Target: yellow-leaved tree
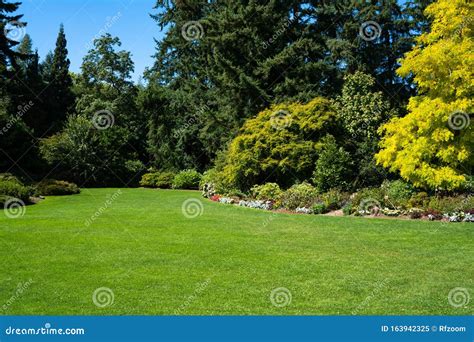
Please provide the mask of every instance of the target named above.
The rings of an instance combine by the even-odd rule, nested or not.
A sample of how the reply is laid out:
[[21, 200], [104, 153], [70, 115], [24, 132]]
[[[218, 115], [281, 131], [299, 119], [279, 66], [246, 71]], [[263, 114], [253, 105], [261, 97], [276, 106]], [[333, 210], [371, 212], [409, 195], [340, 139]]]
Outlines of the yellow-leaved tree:
[[416, 45], [402, 60], [398, 73], [402, 76], [413, 74], [419, 89], [419, 95], [411, 98], [408, 105], [408, 113], [405, 117], [393, 119], [381, 127], [382, 138], [381, 143], [381, 150], [376, 156], [377, 162], [392, 171], [398, 171], [402, 177], [418, 187], [453, 190], [462, 187], [466, 180], [466, 176], [471, 175], [474, 163], [473, 149], [474, 139], [471, 119], [474, 102], [474, 43], [473, 39], [474, 13], [474, 2], [464, 0], [439, 0], [426, 8], [426, 14], [433, 19], [430, 32], [422, 34], [418, 39]]

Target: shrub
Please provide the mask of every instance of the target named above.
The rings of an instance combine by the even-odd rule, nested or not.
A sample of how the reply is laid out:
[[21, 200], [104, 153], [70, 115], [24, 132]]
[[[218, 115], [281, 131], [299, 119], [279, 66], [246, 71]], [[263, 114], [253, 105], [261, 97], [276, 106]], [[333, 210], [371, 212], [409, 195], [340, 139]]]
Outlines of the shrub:
[[408, 214], [411, 219], [418, 219], [422, 217], [424, 212], [422, 209], [416, 208], [411, 208], [410, 210], [409, 208]]
[[376, 206], [380, 208], [384, 205], [384, 194], [381, 188], [364, 188], [355, 193], [352, 197], [352, 203], [354, 207], [358, 210], [366, 210], [363, 208], [367, 208]]
[[343, 215], [351, 215], [353, 211], [353, 207], [351, 202], [349, 202], [345, 204], [342, 208]]
[[255, 118], [248, 119], [241, 129], [239, 134], [230, 144], [222, 165], [222, 174], [226, 182], [245, 191], [249, 189], [255, 184], [260, 184], [267, 180], [275, 182], [282, 186], [290, 185], [297, 181], [301, 181], [311, 176], [318, 156], [317, 146], [321, 144], [323, 138], [337, 125], [333, 105], [329, 100], [318, 97], [306, 104], [294, 103], [276, 105], [259, 113]]
[[429, 220], [438, 220], [442, 219], [443, 215], [441, 211], [431, 209], [427, 209], [426, 211], [425, 209], [424, 215], [428, 217]]
[[231, 196], [237, 195], [239, 197], [246, 197], [241, 191], [237, 189], [225, 180], [222, 173], [215, 168], [206, 171], [202, 176], [199, 186], [203, 196], [209, 198], [213, 195], [216, 194]]
[[33, 188], [23, 185], [16, 177], [12, 176], [10, 177], [3, 177], [0, 180], [0, 204], [2, 205], [10, 198], [16, 198], [21, 200], [26, 203], [29, 202], [29, 198], [33, 195]]
[[429, 197], [427, 193], [425, 192], [421, 192], [411, 195], [413, 196], [409, 199], [408, 204], [411, 207], [426, 208], [429, 202]]
[[458, 197], [432, 197], [428, 204], [428, 209], [439, 211], [443, 213], [451, 213], [463, 210], [466, 205], [466, 198], [460, 196]]
[[161, 172], [163, 173], [159, 173], [156, 179], [155, 186], [158, 188], [164, 188], [168, 189], [172, 187], [172, 183], [175, 175], [173, 172]]
[[0, 173], [0, 181], [14, 181], [20, 183], [21, 183], [19, 179], [15, 176], [9, 173]]
[[314, 214], [323, 214], [328, 212], [329, 211], [325, 204], [323, 203], [317, 203], [312, 206], [312, 210]]
[[172, 184], [175, 174], [172, 172], [153, 172], [151, 173], [147, 173], [143, 175], [141, 180], [140, 183], [141, 186], [155, 188], [163, 188], [167, 189], [171, 188]]
[[320, 155], [316, 162], [312, 179], [313, 183], [320, 192], [327, 191], [332, 188], [340, 188], [346, 190], [349, 188], [349, 184], [348, 180], [351, 179], [351, 156], [342, 147], [338, 147], [334, 137], [328, 136], [323, 141]]
[[318, 191], [310, 184], [305, 182], [305, 183], [298, 184], [294, 185], [283, 193], [282, 198], [282, 204], [285, 208], [290, 210], [294, 210], [299, 207], [311, 208], [317, 198]]
[[274, 183], [266, 183], [262, 185], [256, 185], [252, 187], [251, 192], [252, 196], [258, 200], [276, 200], [280, 199], [280, 198], [283, 193], [278, 184]]
[[172, 183], [172, 187], [175, 189], [198, 189], [202, 176], [200, 173], [195, 170], [193, 170], [187, 169], [189, 170], [184, 170], [175, 175]]
[[400, 208], [398, 207], [407, 208], [409, 205], [409, 201], [415, 191], [414, 190], [413, 186], [401, 180], [397, 180], [393, 181], [384, 181], [381, 187], [385, 194], [386, 205], [390, 206], [394, 208]]
[[349, 194], [347, 193], [340, 192], [340, 191], [336, 189], [332, 189], [325, 193], [321, 196], [322, 201], [325, 205], [328, 210], [336, 210], [342, 208], [348, 200], [349, 198]]
[[82, 184], [108, 186], [122, 184], [122, 179], [132, 179], [139, 167], [135, 161], [135, 155], [126, 148], [119, 148], [126, 146], [129, 141], [129, 129], [118, 125], [114, 125], [108, 129], [99, 130], [94, 127], [93, 120], [84, 113], [78, 115], [72, 115], [68, 117], [61, 132], [41, 140], [39, 148], [42, 156], [49, 165], [59, 165], [56, 171], [61, 174], [65, 175], [65, 178]]
[[48, 180], [44, 180], [36, 185], [36, 191], [37, 195], [52, 196], [71, 195], [80, 193], [80, 189], [76, 184], [65, 181], [62, 181], [50, 179]]
[[154, 173], [145, 173], [142, 177], [139, 183], [141, 186], [146, 187], [155, 187], [155, 182], [156, 174]]
[[468, 212], [474, 212], [474, 196], [470, 195], [463, 199], [462, 204], [460, 208], [461, 211]]

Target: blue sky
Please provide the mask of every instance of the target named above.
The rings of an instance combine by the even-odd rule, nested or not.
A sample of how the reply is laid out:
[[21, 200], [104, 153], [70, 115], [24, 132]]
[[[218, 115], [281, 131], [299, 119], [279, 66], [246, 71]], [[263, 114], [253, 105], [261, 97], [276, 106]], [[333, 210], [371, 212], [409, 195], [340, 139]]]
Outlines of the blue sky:
[[30, 35], [33, 40], [34, 48], [38, 48], [40, 57], [44, 58], [48, 51], [54, 49], [60, 23], [64, 24], [68, 43], [69, 57], [71, 61], [71, 71], [79, 72], [82, 59], [90, 47], [91, 42], [95, 36], [106, 31], [114, 36], [118, 36], [123, 44], [121, 48], [132, 52], [132, 58], [135, 64], [135, 71], [134, 80], [141, 76], [145, 68], [152, 65], [153, 61], [152, 56], [155, 52], [155, 43], [153, 38], [160, 39], [164, 36], [156, 24], [148, 15], [154, 11], [155, 0], [21, 0], [22, 4], [17, 12], [24, 15], [23, 20], [27, 22], [26, 32]]

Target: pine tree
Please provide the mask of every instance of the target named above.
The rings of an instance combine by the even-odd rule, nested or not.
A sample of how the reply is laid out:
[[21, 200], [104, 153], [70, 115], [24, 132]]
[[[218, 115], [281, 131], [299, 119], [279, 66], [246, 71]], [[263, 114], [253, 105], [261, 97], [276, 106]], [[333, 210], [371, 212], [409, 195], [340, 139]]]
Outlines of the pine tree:
[[51, 76], [47, 93], [52, 107], [50, 118], [50, 122], [52, 126], [52, 131], [57, 130], [60, 124], [65, 121], [68, 112], [72, 107], [74, 103], [74, 97], [71, 89], [73, 83], [69, 71], [70, 62], [67, 56], [68, 54], [66, 37], [64, 31], [64, 26], [61, 24], [56, 43], [56, 47], [54, 53], [53, 62], [51, 68]]
[[19, 67], [24, 70], [25, 72], [28, 67], [29, 64], [34, 57], [33, 52], [33, 43], [31, 37], [27, 34], [25, 34], [24, 38], [23, 38], [18, 46], [17, 45], [16, 52], [24, 56], [28, 56], [28, 57], [18, 62]]
[[39, 69], [40, 67], [40, 73], [44, 81], [48, 83], [51, 81], [52, 77], [52, 68], [54, 57], [53, 51], [49, 51], [46, 55], [44, 59], [40, 64]]
[[10, 3], [4, 0], [0, 0], [0, 72], [6, 72], [8, 67], [11, 66], [15, 69], [18, 69], [17, 58], [25, 57], [15, 50], [15, 47], [20, 43], [17, 41], [9, 38], [9, 33], [15, 30], [22, 30], [26, 25], [26, 23], [20, 21], [23, 16], [14, 14], [18, 9], [21, 3], [18, 2]]
[[[148, 102], [150, 108], [143, 108], [150, 114], [150, 150], [156, 158], [158, 166], [171, 165], [177, 168], [190, 167], [205, 168], [214, 157], [235, 135], [245, 120], [272, 104], [287, 101], [308, 101], [317, 96], [334, 97], [340, 93], [344, 76], [360, 70], [373, 76], [376, 81], [376, 90], [383, 91], [393, 104], [405, 103], [413, 91], [408, 78], [404, 79], [397, 75], [398, 59], [411, 48], [414, 36], [419, 32], [413, 25], [414, 16], [427, 0], [413, 0], [410, 4], [411, 13], [405, 12], [406, 8], [395, 0], [377, 1], [332, 0], [304, 1], [289, 0], [269, 2], [265, 4], [255, 1], [212, 2], [198, 0], [189, 2], [159, 0], [157, 4], [158, 14], [153, 17], [160, 27], [169, 27], [166, 36], [157, 45], [156, 62], [148, 74], [150, 96], [162, 104], [157, 112], [156, 103]], [[373, 39], [361, 37], [361, 27], [371, 21], [380, 27]]]

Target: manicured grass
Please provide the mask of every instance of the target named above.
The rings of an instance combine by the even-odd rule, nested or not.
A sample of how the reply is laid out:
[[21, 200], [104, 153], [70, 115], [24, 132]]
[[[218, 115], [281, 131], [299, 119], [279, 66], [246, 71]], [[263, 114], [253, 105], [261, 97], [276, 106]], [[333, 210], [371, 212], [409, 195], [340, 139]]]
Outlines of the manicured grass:
[[[0, 314], [47, 314], [54, 315], [77, 314], [99, 315], [164, 314], [282, 314], [342, 314], [433, 314], [464, 315], [473, 313], [472, 302], [458, 309], [448, 304], [448, 293], [455, 287], [466, 288], [474, 298], [474, 226], [468, 223], [448, 224], [437, 222], [280, 214], [210, 202], [201, 198], [199, 192], [141, 189], [107, 189], [83, 189], [80, 195], [48, 198], [39, 204], [27, 207], [25, 216], [15, 219], [8, 218], [0, 212]], [[101, 308], [93, 304], [92, 295], [100, 287], [110, 288], [114, 294], [114, 304]], [[182, 203], [191, 197], [203, 202], [202, 216], [187, 219], [182, 213]], [[292, 302], [283, 307], [273, 306], [270, 300], [270, 292], [281, 286], [291, 291]], [[102, 207], [109, 197], [111, 203], [90, 226], [84, 223]], [[18, 295], [17, 285], [30, 279], [34, 282]]]

